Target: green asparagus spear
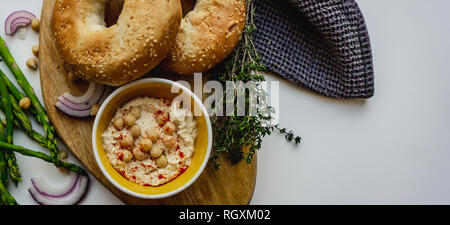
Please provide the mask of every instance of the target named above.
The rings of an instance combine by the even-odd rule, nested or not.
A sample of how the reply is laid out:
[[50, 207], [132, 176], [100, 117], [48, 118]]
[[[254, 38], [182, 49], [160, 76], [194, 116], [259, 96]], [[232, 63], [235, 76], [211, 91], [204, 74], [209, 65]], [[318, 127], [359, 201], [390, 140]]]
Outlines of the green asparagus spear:
[[[3, 148], [0, 152], [3, 154], [0, 154], [0, 158], [3, 158], [3, 165], [1, 165], [0, 172], [1, 181], [0, 184], [0, 199], [1, 203], [0, 204], [7, 205], [17, 205], [17, 203], [15, 200], [6, 189], [8, 182], [8, 175], [6, 161], [5, 162], [6, 151], [3, 151]], [[5, 131], [4, 127], [2, 123], [0, 123], [0, 141], [5, 141]]]
[[63, 167], [69, 170], [77, 173], [81, 175], [87, 176], [87, 175], [86, 171], [82, 168], [74, 164], [61, 161], [57, 164], [53, 162], [52, 157], [41, 152], [36, 151], [25, 148], [24, 147], [15, 145], [0, 141], [0, 148], [8, 149], [8, 150], [16, 152], [26, 156], [29, 156], [41, 159], [47, 162], [49, 162], [55, 164], [55, 166], [59, 167]]
[[[15, 98], [11, 97], [11, 104], [13, 109], [13, 113], [15, 117], [13, 121], [15, 126], [16, 126], [24, 130], [25, 134], [34, 140], [42, 146], [48, 149], [53, 149], [53, 151], [58, 151], [57, 146], [53, 145], [51, 141], [50, 141], [32, 128], [31, 122], [25, 113], [20, 107], [17, 102]], [[0, 109], [4, 111], [5, 111], [4, 107], [0, 104]]]
[[[0, 183], [1, 183], [5, 186], [7, 186], [8, 182], [8, 174], [6, 160], [6, 151], [5, 151], [2, 149], [0, 149]], [[5, 141], [5, 133], [4, 129], [3, 124], [0, 123], [0, 141]], [[2, 105], [1, 103], [0, 105]]]
[[[55, 148], [54, 150], [59, 152], [59, 150], [53, 145], [51, 143], [48, 139], [44, 137], [40, 134], [32, 129], [31, 122], [24, 112], [23, 111], [19, 106], [16, 100], [12, 97], [10, 98], [12, 100], [10, 101], [12, 106], [14, 115], [15, 115], [14, 122], [15, 125], [23, 129], [27, 135], [36, 141], [42, 146], [48, 148]], [[0, 103], [0, 109], [4, 110], [4, 106]], [[78, 170], [71, 170], [76, 172], [80, 170], [81, 169], [76, 169]], [[81, 174], [85, 174], [85, 172], [80, 172]], [[1, 130], [3, 126], [0, 126], [0, 130]]]
[[[25, 95], [19, 91], [19, 90], [4, 73], [0, 73], [0, 76], [1, 78], [7, 86], [10, 92], [14, 97], [17, 100], [15, 101], [19, 101], [25, 97]], [[34, 108], [30, 106], [29, 110], [31, 113], [34, 119], [40, 124], [42, 124], [39, 117], [37, 116], [38, 114]]]
[[[6, 45], [5, 41], [0, 37], [0, 55], [3, 59], [9, 68], [16, 79], [19, 85], [25, 93], [28, 98], [30, 98], [33, 107], [35, 111], [36, 115], [39, 119], [38, 122], [42, 125], [48, 139], [57, 147], [56, 135], [55, 137], [55, 131], [49, 120], [48, 116], [46, 114], [45, 109], [35, 94], [34, 90], [31, 86], [27, 80], [25, 76], [18, 66]], [[59, 163], [59, 152], [51, 151], [51, 155], [54, 163], [56, 164]]]
[[[3, 106], [5, 110], [6, 126], [6, 142], [10, 143], [11, 145], [13, 142], [13, 117], [12, 108], [10, 100], [10, 95], [8, 91], [7, 87], [3, 81], [0, 81], [0, 87], [1, 99]], [[6, 157], [9, 174], [14, 184], [17, 185], [21, 180], [21, 176], [17, 162], [14, 153], [10, 151], [6, 151], [6, 153], [7, 157]]]
[[[13, 121], [16, 126], [22, 128], [28, 136], [38, 142], [40, 145], [49, 149], [52, 148], [57, 148], [52, 142], [48, 140], [37, 132], [33, 130], [31, 126], [31, 122], [23, 110], [19, 106], [17, 101], [25, 97], [14, 85], [5, 74], [0, 72], [0, 77], [8, 87], [8, 88], [12, 95], [11, 102], [13, 109], [13, 113], [15, 116], [14, 121]], [[33, 116], [35, 116], [34, 109], [32, 107], [29, 109]], [[5, 108], [1, 108], [4, 112], [5, 112]], [[34, 119], [39, 122], [37, 117]], [[1, 103], [0, 107], [2, 107]]]
[[5, 186], [1, 181], [0, 183], [0, 196], [1, 204], [10, 205], [18, 205], [18, 203], [16, 201], [7, 190]]

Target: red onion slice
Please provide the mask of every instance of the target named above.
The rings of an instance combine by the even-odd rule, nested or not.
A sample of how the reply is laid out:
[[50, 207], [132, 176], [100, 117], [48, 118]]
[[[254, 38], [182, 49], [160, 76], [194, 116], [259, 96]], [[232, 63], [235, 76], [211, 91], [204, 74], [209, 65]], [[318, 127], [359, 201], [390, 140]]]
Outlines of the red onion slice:
[[55, 107], [56, 107], [60, 110], [66, 114], [70, 116], [81, 118], [85, 117], [89, 117], [91, 112], [91, 109], [84, 110], [80, 111], [76, 110], [70, 108], [58, 101], [55, 105]]
[[55, 187], [48, 184], [42, 177], [32, 178], [31, 181], [34, 188], [41, 194], [50, 197], [63, 197], [67, 195], [73, 191], [79, 179], [79, 175], [75, 173], [72, 173], [68, 176], [70, 176], [70, 180], [65, 186], [61, 187]]
[[85, 93], [85, 94], [79, 97], [76, 97], [67, 92], [63, 94], [63, 97], [74, 103], [83, 103], [88, 101], [94, 94], [96, 90], [98, 85], [95, 83], [90, 81], [88, 89]]
[[19, 17], [17, 18], [12, 21], [12, 25], [11, 29], [15, 31], [20, 27], [28, 25], [32, 21], [28, 18], [23, 17]]
[[86, 101], [81, 103], [77, 103], [70, 101], [67, 97], [63, 96], [58, 97], [58, 101], [70, 108], [74, 110], [80, 111], [89, 109], [100, 100], [104, 91], [104, 86], [102, 85], [96, 85], [95, 91], [94, 92], [92, 96]]
[[[18, 27], [27, 25], [36, 17], [33, 13], [23, 10], [19, 10], [21, 11], [16, 11], [9, 15], [6, 20], [5, 23], [5, 32], [7, 35], [11, 35], [15, 33], [17, 31]], [[20, 19], [18, 18], [24, 18], [28, 20]]]
[[85, 176], [80, 176], [78, 180], [74, 189], [68, 194], [62, 197], [52, 197], [44, 195], [37, 191], [35, 187], [33, 186], [28, 189], [31, 195], [35, 201], [41, 205], [74, 205], [81, 201], [84, 196], [87, 192], [89, 182], [89, 178]]

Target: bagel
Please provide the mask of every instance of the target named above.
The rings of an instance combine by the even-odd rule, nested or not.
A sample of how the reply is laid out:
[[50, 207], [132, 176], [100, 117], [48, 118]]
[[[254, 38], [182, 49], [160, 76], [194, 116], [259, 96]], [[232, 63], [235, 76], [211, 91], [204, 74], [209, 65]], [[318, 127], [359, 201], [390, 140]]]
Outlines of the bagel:
[[246, 11], [245, 0], [197, 0], [194, 9], [186, 14], [182, 21], [174, 44], [167, 57], [163, 62], [162, 67], [167, 71], [184, 75], [192, 75], [196, 72], [204, 72], [212, 68], [226, 58], [233, 51], [240, 39], [245, 23], [245, 17]]
[[182, 10], [180, 0], [124, 0], [123, 8], [116, 24], [106, 28], [104, 16], [106, 5], [110, 0], [56, 0], [53, 12], [53, 29], [57, 46], [68, 70], [76, 76], [89, 81], [115, 86], [121, 85], [138, 78], [144, 75], [159, 64], [167, 55], [175, 40], [182, 16]]

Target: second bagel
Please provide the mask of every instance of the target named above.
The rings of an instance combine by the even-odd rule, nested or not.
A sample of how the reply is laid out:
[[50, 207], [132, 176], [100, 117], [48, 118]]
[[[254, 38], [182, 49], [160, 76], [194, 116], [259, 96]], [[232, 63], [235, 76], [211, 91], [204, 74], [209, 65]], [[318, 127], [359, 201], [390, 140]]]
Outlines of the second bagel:
[[181, 23], [175, 43], [167, 57], [163, 62], [163, 68], [170, 72], [186, 75], [192, 75], [196, 72], [204, 72], [212, 68], [226, 58], [233, 51], [240, 39], [245, 23], [245, 10], [246, 12], [245, 0], [197, 0], [196, 4], [193, 10], [186, 14]]

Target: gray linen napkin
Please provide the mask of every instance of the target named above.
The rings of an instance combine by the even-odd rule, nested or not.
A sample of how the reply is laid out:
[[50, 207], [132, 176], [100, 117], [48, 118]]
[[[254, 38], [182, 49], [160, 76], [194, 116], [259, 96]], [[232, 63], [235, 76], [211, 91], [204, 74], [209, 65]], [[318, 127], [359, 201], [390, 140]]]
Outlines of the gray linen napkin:
[[255, 43], [264, 63], [271, 71], [288, 80], [322, 95], [335, 98], [371, 98], [374, 93], [374, 78], [371, 48], [367, 29], [362, 14], [354, 0], [255, 0], [255, 6], [257, 30], [254, 34]]

